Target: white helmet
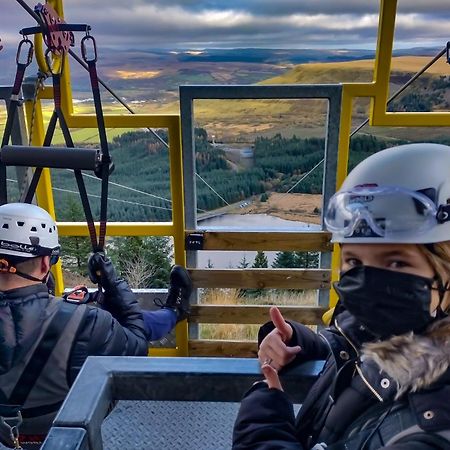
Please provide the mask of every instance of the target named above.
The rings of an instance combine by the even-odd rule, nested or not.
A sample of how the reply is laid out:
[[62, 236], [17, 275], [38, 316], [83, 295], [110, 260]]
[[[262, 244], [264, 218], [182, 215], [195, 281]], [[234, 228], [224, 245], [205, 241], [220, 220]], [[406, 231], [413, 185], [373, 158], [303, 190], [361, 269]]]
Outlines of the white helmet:
[[433, 243], [450, 240], [450, 146], [427, 143], [416, 143], [386, 149], [370, 156], [354, 168], [346, 178], [341, 188], [329, 201], [325, 215], [325, 224], [333, 236], [332, 242], [349, 243]]
[[17, 257], [28, 258], [47, 255], [53, 257], [58, 257], [60, 250], [57, 228], [54, 220], [45, 210], [35, 205], [24, 203], [8, 203], [0, 206], [0, 255], [9, 255]]

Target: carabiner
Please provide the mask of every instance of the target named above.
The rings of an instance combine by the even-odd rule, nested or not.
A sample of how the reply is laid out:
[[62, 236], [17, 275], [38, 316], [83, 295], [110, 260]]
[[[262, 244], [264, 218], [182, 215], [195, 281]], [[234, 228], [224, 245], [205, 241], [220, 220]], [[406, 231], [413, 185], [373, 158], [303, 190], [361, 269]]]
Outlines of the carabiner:
[[[81, 51], [83, 59], [85, 63], [94, 62], [94, 64], [97, 60], [97, 51], [96, 42], [93, 36], [91, 36], [87, 31], [87, 34], [82, 38], [81, 43]], [[89, 58], [88, 60], [86, 42], [88, 41], [92, 41], [92, 48], [93, 56], [90, 60]]]
[[[31, 64], [33, 57], [33, 52], [34, 48], [33, 43], [27, 38], [29, 37], [24, 37], [24, 38], [19, 44], [16, 56], [16, 63], [18, 64], [22, 64], [26, 67]], [[26, 56], [26, 60], [25, 62], [21, 62], [21, 58], [22, 48], [24, 44], [29, 45], [28, 52], [27, 50]]]

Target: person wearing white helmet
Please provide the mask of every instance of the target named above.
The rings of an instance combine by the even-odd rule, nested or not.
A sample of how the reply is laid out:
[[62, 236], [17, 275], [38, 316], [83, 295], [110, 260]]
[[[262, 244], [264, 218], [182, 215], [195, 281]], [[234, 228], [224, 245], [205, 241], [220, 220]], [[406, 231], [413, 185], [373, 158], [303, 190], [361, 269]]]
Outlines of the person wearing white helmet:
[[[177, 321], [186, 317], [188, 313], [187, 307], [192, 286], [187, 270], [175, 265], [171, 272], [169, 293], [166, 301], [158, 311], [143, 311], [125, 280], [118, 278], [111, 262], [103, 253], [94, 253], [87, 262], [91, 280], [101, 283], [102, 293], [98, 306], [57, 299], [50, 295], [46, 284], [52, 265], [56, 263], [60, 254], [57, 226], [51, 216], [39, 206], [20, 203], [0, 205], [0, 443], [13, 447], [21, 443], [26, 449], [39, 448], [49, 429], [54, 417], [82, 366], [88, 356], [146, 356], [148, 351], [148, 341], [158, 339], [171, 330]], [[19, 424], [19, 442], [14, 442], [14, 427]], [[5, 417], [17, 419], [5, 421]]]
[[[325, 213], [325, 224], [341, 251], [341, 278], [334, 286], [339, 298], [329, 327], [316, 334], [303, 325], [286, 320], [275, 306], [271, 311], [271, 322], [261, 327], [258, 354], [265, 380], [255, 384], [243, 398], [233, 432], [233, 450], [245, 449], [410, 450], [450, 449], [450, 294], [450, 146], [422, 143], [404, 145], [383, 150], [367, 158], [352, 170], [339, 190], [330, 200]], [[283, 368], [307, 361], [326, 359], [324, 368], [295, 418], [293, 407], [277, 375]]]

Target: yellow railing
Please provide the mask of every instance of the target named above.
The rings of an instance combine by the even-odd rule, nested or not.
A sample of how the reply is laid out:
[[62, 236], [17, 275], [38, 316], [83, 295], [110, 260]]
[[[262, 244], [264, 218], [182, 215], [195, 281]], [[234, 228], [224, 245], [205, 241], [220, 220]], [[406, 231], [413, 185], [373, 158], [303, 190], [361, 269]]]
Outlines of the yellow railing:
[[[418, 113], [387, 113], [387, 104], [397, 4], [397, 0], [381, 0], [378, 31], [378, 38], [373, 80], [367, 83], [343, 83], [342, 105], [338, 151], [337, 188], [341, 185], [347, 173], [353, 102], [358, 97], [371, 98], [370, 124], [374, 126], [450, 126], [450, 113], [442, 112]], [[183, 177], [180, 126], [180, 117], [176, 115], [105, 115], [105, 125], [109, 128], [167, 128], [169, 136], [170, 174], [170, 186], [173, 204], [172, 223], [109, 223], [107, 230], [109, 236], [149, 235], [172, 236], [174, 240], [175, 263], [185, 265]], [[94, 115], [74, 114], [70, 78], [70, 68], [66, 58], [62, 78], [62, 106], [69, 128], [97, 128], [97, 123]], [[38, 203], [55, 216], [50, 175], [48, 170], [44, 170], [37, 192]], [[34, 122], [33, 145], [42, 145], [44, 137], [44, 126], [40, 100], [53, 97], [51, 88], [45, 88], [38, 97]], [[187, 326], [183, 321], [177, 326], [176, 350], [156, 349], [153, 353], [174, 356], [188, 355]], [[68, 236], [88, 236], [88, 230], [84, 223], [59, 223], [60, 234]], [[331, 280], [337, 280], [339, 271], [339, 248], [335, 248], [333, 254]], [[55, 273], [57, 288], [61, 293], [63, 285], [61, 267], [57, 265]], [[59, 14], [63, 17], [63, 0], [49, 0]], [[26, 101], [28, 121], [30, 123], [32, 111], [32, 101]], [[331, 306], [335, 305], [336, 297], [331, 296]], [[37, 60], [42, 62], [42, 56]]]
[[[176, 264], [185, 265], [184, 236], [184, 211], [182, 159], [180, 121], [179, 115], [105, 115], [105, 127], [110, 128], [164, 128], [168, 129], [170, 174], [170, 186], [172, 202], [172, 222], [156, 223], [107, 223], [107, 236], [125, 236], [136, 235], [145, 236], [152, 235], [172, 237], [174, 242], [174, 256]], [[61, 106], [69, 128], [98, 128], [95, 115], [79, 114], [74, 114], [71, 89], [70, 72], [70, 67], [66, 57], [61, 79]], [[32, 144], [38, 146], [42, 145], [45, 133], [41, 104], [41, 99], [51, 99], [53, 94], [52, 88], [48, 87], [40, 92], [35, 107], [33, 127], [33, 139]], [[37, 198], [38, 204], [47, 210], [55, 218], [55, 212], [50, 174], [50, 170], [44, 169], [37, 190]], [[187, 324], [185, 320], [177, 325], [176, 334], [176, 349], [154, 349], [154, 354], [163, 354], [169, 356], [180, 356], [187, 355]], [[58, 223], [60, 234], [64, 236], [89, 236], [88, 229], [85, 223], [72, 223]], [[59, 263], [54, 271], [56, 283], [57, 293], [61, 293], [64, 287], [61, 267]], [[51, 4], [61, 17], [63, 17], [63, 0], [51, 0]], [[33, 106], [32, 101], [26, 101], [27, 118], [30, 125]], [[42, 56], [37, 54], [38, 63], [44, 64]]]
[[[387, 112], [387, 102], [389, 95], [389, 87], [397, 5], [397, 0], [381, 0], [378, 30], [378, 36], [373, 81], [368, 83], [344, 83], [343, 88], [339, 146], [338, 150], [337, 183], [336, 190], [340, 187], [346, 176], [348, 167], [350, 135], [352, 126], [352, 110], [354, 98], [367, 97], [371, 98], [370, 125], [375, 126], [396, 126], [411, 127], [450, 126], [450, 112], [428, 112], [424, 113], [410, 112]], [[332, 261], [332, 281], [337, 280], [339, 276], [340, 256], [339, 247], [335, 246]], [[335, 305], [337, 298], [332, 290], [331, 307]]]

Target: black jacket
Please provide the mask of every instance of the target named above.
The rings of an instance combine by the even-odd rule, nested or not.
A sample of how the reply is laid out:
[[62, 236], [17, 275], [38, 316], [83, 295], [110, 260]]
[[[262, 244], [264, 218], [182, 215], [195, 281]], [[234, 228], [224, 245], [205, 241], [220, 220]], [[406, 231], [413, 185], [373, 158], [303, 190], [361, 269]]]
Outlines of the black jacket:
[[[148, 344], [145, 336], [142, 312], [135, 297], [124, 280], [119, 280], [105, 294], [105, 301], [102, 309], [88, 305], [88, 312], [83, 321], [77, 335], [73, 337], [73, 347], [71, 353], [68, 370], [68, 379], [73, 382], [81, 367], [88, 356], [118, 356], [122, 355], [133, 356], [147, 355]], [[19, 362], [21, 357], [28, 349], [38, 334], [41, 324], [40, 318], [44, 317], [49, 303], [61, 301], [49, 295], [46, 285], [37, 284], [0, 293], [0, 374], [6, 373], [12, 367]]]
[[[124, 280], [118, 280], [108, 284], [102, 308], [84, 304], [67, 308], [73, 313], [41, 372], [32, 377], [33, 385], [20, 409], [25, 420], [20, 427], [21, 434], [46, 434], [55, 415], [82, 366], [88, 356], [143, 356], [147, 354], [148, 345], [145, 335], [142, 313], [135, 297]], [[23, 366], [25, 362], [32, 360], [36, 346], [48, 324], [54, 317], [59, 318], [57, 311], [63, 307], [64, 302], [48, 294], [47, 286], [40, 284], [36, 284], [31, 286], [0, 292], [0, 396], [2, 403], [9, 404], [8, 400], [20, 374], [24, 373]], [[2, 426], [0, 430], [0, 441], [7, 441], [8, 431]]]
[[[233, 450], [310, 449], [320, 443], [325, 443], [327, 450], [415, 450], [450, 449], [450, 318], [436, 322], [422, 335], [411, 334], [395, 337], [383, 342], [372, 342], [373, 338], [364, 328], [359, 326], [348, 312], [344, 311], [336, 317], [334, 325], [318, 334], [299, 324], [291, 323], [295, 333], [289, 345], [300, 345], [303, 350], [292, 364], [298, 364], [309, 359], [327, 359], [322, 373], [306, 398], [296, 419], [288, 394], [275, 389], [270, 389], [262, 382], [255, 385], [244, 396], [235, 425], [233, 436]], [[269, 324], [262, 328], [260, 340], [272, 329], [273, 325]]]

